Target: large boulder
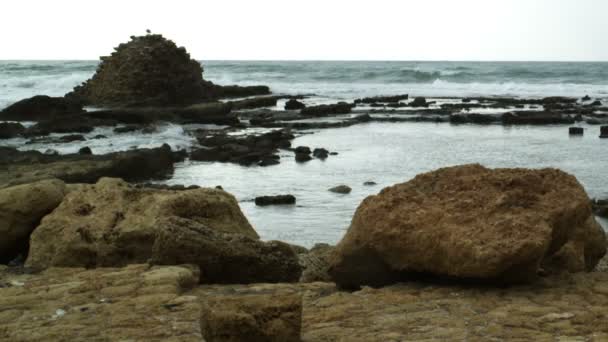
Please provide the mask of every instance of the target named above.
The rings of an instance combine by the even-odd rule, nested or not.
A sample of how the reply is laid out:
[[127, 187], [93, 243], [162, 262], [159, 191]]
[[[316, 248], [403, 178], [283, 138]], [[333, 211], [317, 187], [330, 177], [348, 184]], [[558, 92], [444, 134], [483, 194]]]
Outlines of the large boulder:
[[28, 248], [30, 235], [42, 218], [53, 210], [61, 203], [66, 191], [64, 183], [58, 180], [46, 180], [39, 182], [11, 187], [0, 190], [0, 263], [6, 263], [21, 255], [25, 258]]
[[19, 136], [25, 132], [25, 127], [18, 123], [6, 122], [0, 122], [0, 139], [8, 139], [15, 138]]
[[191, 58], [185, 48], [177, 46], [174, 42], [156, 34], [149, 34], [144, 36], [132, 36], [128, 43], [120, 44], [110, 56], [102, 57], [97, 70], [93, 77], [73, 90], [67, 97], [77, 99], [92, 105], [114, 106], [119, 105], [179, 105], [195, 103], [204, 100], [207, 96], [206, 86], [202, 78], [203, 69], [199, 62]]
[[19, 101], [7, 107], [0, 112], [0, 120], [29, 121], [33, 121], [46, 120], [69, 115], [79, 114], [83, 112], [83, 108], [80, 102], [62, 97], [51, 97], [43, 95], [40, 95]]
[[510, 283], [528, 281], [536, 277], [537, 273], [564, 270], [575, 272], [592, 270], [606, 252], [606, 235], [593, 216], [589, 198], [575, 177], [555, 169], [530, 170], [526, 169], [488, 169], [479, 165], [466, 165], [447, 168], [419, 175], [411, 181], [386, 188], [377, 195], [366, 198], [357, 209], [350, 227], [331, 258], [330, 275], [342, 287], [357, 287], [361, 285], [380, 286], [424, 274], [450, 278], [479, 280], [491, 282]]
[[262, 242], [241, 211], [235, 198], [221, 189], [197, 189], [178, 191], [134, 187], [118, 179], [104, 178], [94, 185], [75, 185], [57, 209], [51, 214], [45, 217], [32, 235], [27, 265], [38, 269], [53, 266], [76, 266], [93, 267], [116, 266], [150, 261], [164, 265], [195, 264], [201, 267], [202, 274], [201, 281], [213, 283], [233, 283], [297, 281], [301, 271], [294, 251], [288, 245], [277, 242]]

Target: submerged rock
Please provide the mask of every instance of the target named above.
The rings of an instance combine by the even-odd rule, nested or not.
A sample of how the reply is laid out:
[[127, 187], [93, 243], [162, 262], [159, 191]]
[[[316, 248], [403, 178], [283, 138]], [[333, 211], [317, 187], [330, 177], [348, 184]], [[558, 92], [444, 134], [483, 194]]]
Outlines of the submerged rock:
[[419, 175], [409, 182], [386, 188], [377, 195], [366, 198], [358, 208], [348, 231], [337, 247], [332, 259], [330, 273], [337, 284], [346, 287], [356, 287], [364, 285], [380, 286], [407, 279], [415, 279], [418, 274], [430, 274], [441, 277], [508, 283], [524, 282], [535, 278], [538, 272], [566, 270], [572, 272], [591, 271], [606, 252], [606, 235], [592, 215], [590, 202], [583, 188], [574, 177], [556, 169], [531, 170], [527, 169], [488, 169], [478, 165], [466, 165], [442, 169]]
[[288, 245], [278, 242], [262, 242], [241, 211], [234, 197], [219, 189], [200, 189], [173, 191], [134, 187], [118, 179], [104, 178], [94, 185], [75, 185], [56, 209], [42, 221], [31, 236], [30, 251], [26, 265], [36, 269], [44, 269], [52, 266], [91, 267], [123, 266], [129, 264], [151, 261], [155, 264], [171, 265], [192, 264], [200, 266], [204, 274], [200, 281], [210, 283], [287, 282], [299, 279], [301, 271], [295, 253]]
[[66, 188], [64, 183], [58, 180], [46, 180], [43, 181], [0, 189], [0, 264], [5, 264], [17, 257], [18, 255], [27, 256], [30, 235], [43, 217], [55, 209], [61, 202], [66, 192]]
[[43, 95], [39, 95], [19, 101], [0, 111], [0, 120], [29, 121], [34, 121], [47, 120], [75, 114], [79, 114], [83, 112], [83, 108], [80, 102], [60, 97], [51, 97]]
[[349, 186], [345, 185], [340, 185], [329, 189], [330, 193], [331, 192], [342, 194], [349, 194], [352, 190]]
[[277, 195], [273, 196], [261, 196], [255, 198], [255, 203], [257, 206], [280, 205], [292, 205], [296, 203], [296, 198], [292, 195]]
[[324, 159], [328, 158], [329, 154], [329, 152], [327, 149], [323, 148], [315, 148], [313, 151], [313, 156], [319, 159], [325, 160]]

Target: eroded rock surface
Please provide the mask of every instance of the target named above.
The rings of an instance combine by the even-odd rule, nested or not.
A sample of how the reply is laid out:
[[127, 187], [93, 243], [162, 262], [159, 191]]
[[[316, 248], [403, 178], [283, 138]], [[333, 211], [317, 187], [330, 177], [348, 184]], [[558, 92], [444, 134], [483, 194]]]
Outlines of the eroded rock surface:
[[386, 188], [377, 195], [366, 198], [359, 207], [345, 236], [338, 245], [332, 259], [330, 273], [337, 283], [346, 287], [365, 285], [380, 286], [415, 277], [420, 274], [430, 274], [441, 277], [482, 280], [512, 283], [533, 280], [539, 272], [566, 270], [572, 272], [592, 270], [606, 252], [606, 235], [592, 215], [590, 201], [583, 188], [574, 177], [556, 169], [531, 170], [527, 169], [487, 169], [477, 164], [442, 169], [419, 175], [409, 182]]

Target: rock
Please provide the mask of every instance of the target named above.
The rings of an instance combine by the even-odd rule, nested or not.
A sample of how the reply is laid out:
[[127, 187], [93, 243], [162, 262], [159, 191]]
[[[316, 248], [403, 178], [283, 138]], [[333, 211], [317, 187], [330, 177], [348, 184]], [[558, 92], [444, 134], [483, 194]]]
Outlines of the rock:
[[30, 127], [24, 132], [24, 136], [30, 137], [37, 136], [45, 136], [54, 133], [89, 133], [93, 131], [95, 126], [110, 126], [114, 124], [113, 122], [91, 119], [83, 115], [73, 115], [47, 120], [41, 121]]
[[305, 162], [313, 159], [312, 158], [311, 155], [310, 157], [311, 152], [310, 148], [306, 146], [299, 146], [294, 150], [295, 154], [295, 158], [296, 162]]
[[358, 122], [368, 122], [372, 121], [372, 117], [368, 114], [363, 114], [359, 115], [352, 119]]
[[585, 101], [590, 101], [591, 99], [592, 98], [587, 95], [585, 96], [580, 100]]
[[[273, 156], [267, 157], [263, 157], [261, 161], [258, 164], [259, 166], [264, 167], [276, 165], [280, 164], [279, 159], [281, 158], [275, 158], [275, 156], [274, 154]], [[278, 156], [276, 156], [276, 157], [280, 157]]]
[[45, 150], [44, 154], [48, 156], [59, 156], [59, 152], [57, 150], [53, 149], [49, 149]]
[[584, 128], [582, 127], [570, 127], [569, 130], [569, 134], [572, 135], [583, 135], [584, 133]]
[[452, 124], [465, 124], [469, 123], [476, 124], [488, 124], [500, 122], [500, 117], [493, 115], [489, 115], [472, 113], [470, 114], [451, 114], [449, 117], [449, 122]]
[[278, 242], [262, 242], [241, 211], [234, 197], [219, 189], [199, 189], [174, 191], [134, 187], [118, 179], [102, 178], [96, 185], [75, 185], [56, 209], [42, 221], [31, 236], [30, 251], [26, 265], [35, 269], [44, 269], [52, 266], [91, 267], [123, 266], [144, 261], [165, 265], [194, 264], [204, 269], [203, 282], [214, 283], [284, 282], [297, 281], [301, 273], [295, 253], [288, 245]]
[[75, 114], [79, 114], [83, 112], [83, 107], [79, 102], [61, 97], [51, 97], [43, 95], [40, 95], [19, 101], [7, 107], [0, 112], [0, 120], [27, 121], [35, 121], [46, 120]]
[[340, 102], [336, 104], [325, 105], [311, 106], [301, 109], [301, 115], [308, 116], [317, 116], [315, 117], [324, 116], [342, 114], [349, 114], [351, 111], [354, 105], [350, 103]]
[[245, 294], [241, 293], [237, 294], [218, 294], [205, 296], [201, 317], [201, 328], [204, 339], [208, 342], [250, 341], [255, 342], [283, 342], [300, 341], [302, 318], [302, 297], [299, 293], [273, 294], [259, 294], [253, 293]]
[[18, 123], [4, 122], [0, 122], [0, 139], [9, 139], [18, 137], [25, 132], [25, 127]]
[[87, 146], [86, 146], [79, 149], [78, 154], [85, 155], [92, 155], [93, 153], [91, 149]]
[[325, 160], [324, 159], [328, 158], [329, 154], [329, 152], [327, 149], [321, 148], [315, 148], [313, 151], [313, 156], [319, 159]]
[[101, 62], [92, 78], [76, 88], [65, 97], [79, 100], [89, 105], [104, 106], [164, 106], [193, 104], [212, 97], [211, 92], [202, 77], [203, 69], [199, 62], [191, 58], [185, 48], [177, 46], [173, 41], [169, 40], [158, 34], [152, 34], [143, 36], [133, 36], [129, 42], [119, 45], [110, 56], [101, 57]]
[[235, 110], [251, 109], [263, 107], [273, 107], [277, 105], [277, 97], [271, 96], [266, 96], [264, 97], [260, 97], [250, 98], [238, 101], [232, 101], [228, 103], [232, 105], [232, 109]]
[[82, 141], [86, 141], [86, 138], [82, 135], [76, 134], [72, 134], [70, 135], [66, 135], [59, 138], [62, 142], [66, 142]]
[[17, 257], [18, 255], [27, 256], [30, 235], [43, 217], [55, 209], [61, 202], [66, 192], [65, 184], [58, 180], [47, 180], [43, 181], [0, 189], [0, 264], [5, 264]]
[[268, 86], [261, 85], [253, 86], [243, 86], [233, 85], [223, 86], [212, 84], [209, 81], [208, 83], [215, 98], [221, 98], [246, 97], [252, 96], [265, 95], [271, 94], [271, 92]]
[[532, 111], [528, 112], [524, 111], [518, 111], [502, 114], [502, 120], [503, 124], [508, 125], [515, 125], [522, 124], [526, 125], [533, 124], [538, 124], [542, 125], [549, 124], [572, 124], [576, 121], [571, 117], [567, 115], [562, 115], [561, 113], [545, 112]]
[[328, 273], [329, 269], [329, 264], [331, 255], [335, 248], [336, 247], [324, 243], [320, 243], [313, 246], [310, 251], [298, 254], [300, 264], [303, 268], [302, 275], [299, 281], [305, 283], [312, 282], [330, 282], [331, 278]]
[[601, 217], [608, 218], [608, 200], [597, 200], [597, 199], [592, 201], [592, 206], [594, 214]]
[[365, 186], [373, 186], [377, 185], [377, 183], [373, 181], [367, 181], [362, 184]]
[[132, 181], [165, 178], [173, 172], [173, 164], [180, 159], [167, 144], [161, 147], [150, 149], [139, 149], [102, 155], [58, 155], [55, 150], [44, 154], [34, 151], [28, 151], [22, 152], [12, 148], [0, 148], [0, 168], [5, 172], [0, 172], [0, 188], [13, 185], [28, 183], [51, 178], [57, 178], [69, 183], [95, 183], [100, 177], [117, 177]]
[[602, 102], [598, 100], [597, 100], [593, 102], [589, 105], [592, 106], [602, 106]]
[[412, 181], [386, 188], [377, 195], [366, 198], [359, 207], [346, 234], [337, 247], [331, 261], [330, 274], [336, 283], [348, 289], [364, 285], [381, 286], [407, 279], [414, 279], [421, 274], [429, 274], [440, 277], [507, 283], [525, 282], [536, 278], [538, 271], [562, 271], [578, 272], [592, 270], [606, 252], [606, 235], [592, 215], [590, 202], [583, 188], [574, 177], [556, 169], [531, 170], [527, 169], [488, 169], [478, 165], [466, 165], [441, 169], [416, 176]]
[[368, 97], [360, 99], [355, 100], [355, 104], [362, 103], [366, 104], [379, 103], [396, 103], [409, 98], [409, 94], [404, 94], [402, 95], [388, 96]]
[[608, 126], [601, 126], [600, 129], [600, 138], [608, 138]]
[[255, 203], [257, 206], [280, 205], [292, 205], [296, 203], [296, 198], [292, 195], [278, 195], [274, 196], [261, 196], [255, 198]]
[[424, 97], [417, 97], [407, 105], [409, 105], [411, 107], [428, 107], [429, 105]]
[[181, 266], [153, 267], [145, 264], [116, 268], [84, 269], [80, 268], [53, 268], [34, 275], [0, 274], [0, 278], [19, 285], [0, 289], [0, 306], [4, 309], [0, 319], [0, 340], [5, 341], [186, 341], [191, 342], [203, 340], [200, 327], [200, 315], [202, 307], [198, 297], [185, 293], [198, 283], [198, 271], [193, 267]]
[[330, 193], [331, 192], [342, 194], [349, 194], [352, 190], [349, 186], [345, 185], [340, 185], [329, 189]]
[[284, 109], [287, 110], [300, 110], [306, 107], [307, 106], [303, 103], [295, 99], [289, 99], [285, 104]]

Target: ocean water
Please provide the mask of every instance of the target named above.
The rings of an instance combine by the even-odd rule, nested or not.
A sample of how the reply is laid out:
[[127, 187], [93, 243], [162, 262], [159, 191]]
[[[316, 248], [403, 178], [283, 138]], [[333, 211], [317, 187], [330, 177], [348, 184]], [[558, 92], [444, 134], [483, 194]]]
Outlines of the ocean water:
[[[601, 98], [608, 98], [608, 63], [524, 62], [382, 62], [294, 61], [288, 62], [268, 61], [264, 62], [242, 61], [203, 61], [205, 79], [222, 84], [240, 84], [245, 85], [268, 84], [275, 93], [300, 94], [315, 94], [322, 98], [348, 100], [364, 96], [408, 93], [412, 95], [431, 96], [444, 96], [503, 95], [523, 97], [556, 96], [589, 96]], [[91, 76], [96, 69], [97, 61], [0, 61], [0, 109], [22, 98], [38, 94], [61, 96]]]
[[[599, 127], [581, 124], [586, 129], [584, 137], [568, 137], [568, 127], [563, 125], [507, 127], [496, 125], [483, 126], [424, 123], [369, 123], [346, 128], [308, 131], [295, 139], [293, 146], [324, 147], [339, 154], [324, 161], [316, 160], [301, 164], [295, 162], [293, 152], [281, 151], [281, 164], [267, 168], [187, 161], [177, 164], [175, 174], [165, 183], [174, 184], [213, 186], [220, 185], [236, 196], [243, 210], [263, 239], [277, 239], [309, 247], [318, 242], [336, 243], [343, 236], [358, 205], [365, 196], [379, 192], [383, 187], [409, 180], [417, 174], [441, 167], [467, 163], [479, 163], [489, 167], [557, 167], [575, 175], [591, 197], [608, 198], [608, 181], [605, 171], [608, 160], [608, 139], [598, 139]], [[408, 94], [435, 97], [490, 96], [538, 97], [547, 96], [590, 96], [608, 101], [608, 63], [378, 62], [279, 62], [203, 61], [205, 78], [221, 84], [268, 84], [275, 93], [296, 94], [315, 94], [306, 103], [324, 103], [375, 95]], [[60, 96], [92, 75], [97, 65], [96, 61], [0, 61], [0, 109], [20, 99], [39, 94]], [[62, 153], [73, 153], [83, 146], [89, 146], [97, 154], [139, 147], [155, 147], [168, 142], [173, 148], [190, 148], [196, 141], [185, 132], [189, 127], [168, 124], [159, 126], [157, 134], [148, 135], [139, 133], [115, 135], [110, 128], [98, 128], [86, 137], [102, 134], [109, 138], [66, 144], [27, 144], [25, 139], [0, 140], [0, 144], [43, 151], [50, 147]], [[256, 207], [253, 200], [257, 195], [289, 194], [297, 196], [297, 206]], [[353, 187], [352, 194], [340, 195], [326, 190], [341, 183]], [[363, 186], [364, 181], [375, 181], [377, 186]], [[602, 220], [603, 227], [608, 227], [606, 220]]]

